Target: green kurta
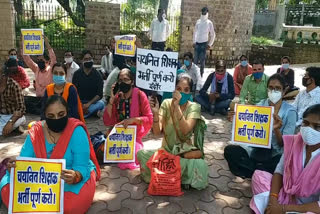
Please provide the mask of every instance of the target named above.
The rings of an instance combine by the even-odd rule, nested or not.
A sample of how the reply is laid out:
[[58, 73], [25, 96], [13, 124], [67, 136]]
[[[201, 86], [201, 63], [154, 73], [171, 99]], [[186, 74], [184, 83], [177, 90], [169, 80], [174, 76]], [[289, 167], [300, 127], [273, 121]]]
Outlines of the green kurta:
[[[194, 150], [199, 150], [203, 151], [203, 134], [205, 127], [205, 123], [201, 116], [201, 107], [199, 104], [191, 102], [183, 114], [186, 120], [192, 118], [197, 120], [196, 126], [193, 130], [198, 130], [202, 133], [197, 133], [196, 139], [201, 139], [194, 141], [193, 138], [193, 132], [191, 132], [185, 136], [181, 134], [178, 121], [176, 122], [177, 132], [173, 124], [170, 109], [172, 99], [166, 99], [162, 104], [159, 113], [162, 117], [164, 128], [163, 126], [164, 136], [161, 147], [172, 154], [177, 155]], [[207, 187], [208, 183], [208, 167], [204, 159], [188, 159], [180, 158], [181, 171], [182, 179], [182, 184], [190, 184], [192, 188], [199, 189], [203, 189]], [[137, 154], [137, 157], [141, 165], [141, 174], [143, 179], [148, 183], [150, 182], [150, 177], [151, 177], [149, 168], [146, 165], [146, 163], [155, 151], [140, 150]], [[178, 138], [177, 133], [179, 136]]]

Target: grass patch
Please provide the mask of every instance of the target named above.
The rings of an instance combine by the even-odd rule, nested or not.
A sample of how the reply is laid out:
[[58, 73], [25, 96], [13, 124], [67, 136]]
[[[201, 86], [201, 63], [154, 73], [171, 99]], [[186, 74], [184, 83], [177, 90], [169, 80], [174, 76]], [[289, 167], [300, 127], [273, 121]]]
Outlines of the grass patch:
[[252, 44], [265, 46], [272, 45], [277, 45], [282, 46], [282, 42], [281, 41], [273, 40], [269, 38], [263, 37], [258, 37], [252, 36], [251, 38], [251, 42]]

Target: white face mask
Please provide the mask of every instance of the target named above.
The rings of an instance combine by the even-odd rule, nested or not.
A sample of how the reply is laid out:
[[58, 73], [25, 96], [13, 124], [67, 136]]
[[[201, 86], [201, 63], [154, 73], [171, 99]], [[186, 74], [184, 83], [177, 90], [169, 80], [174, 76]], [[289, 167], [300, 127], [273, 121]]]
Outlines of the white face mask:
[[306, 144], [310, 146], [315, 145], [319, 143], [320, 143], [320, 132], [315, 130], [312, 128], [308, 126], [303, 126], [300, 128], [300, 132], [303, 140]]
[[65, 62], [68, 63], [72, 63], [73, 61], [73, 57], [67, 57], [69, 58], [64, 58]]
[[268, 97], [270, 101], [274, 104], [276, 104], [282, 97], [282, 93], [281, 91], [271, 90], [273, 91], [269, 90], [268, 91]]
[[162, 17], [164, 20], [166, 18], [166, 14], [163, 14]]
[[201, 15], [201, 20], [203, 20], [203, 21], [208, 19], [208, 13], [205, 15]]

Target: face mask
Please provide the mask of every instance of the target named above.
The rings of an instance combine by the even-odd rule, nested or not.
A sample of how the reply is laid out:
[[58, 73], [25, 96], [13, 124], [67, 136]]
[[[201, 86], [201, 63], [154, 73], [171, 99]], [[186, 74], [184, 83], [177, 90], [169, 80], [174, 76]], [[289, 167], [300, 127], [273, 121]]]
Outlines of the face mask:
[[185, 63], [186, 67], [189, 67], [190, 66], [190, 62], [188, 60], [184, 60], [184, 65]]
[[257, 72], [252, 74], [254, 77], [254, 79], [261, 79], [263, 75], [263, 72]]
[[311, 83], [312, 82], [308, 83], [308, 80], [311, 78], [308, 78], [304, 77], [302, 80], [302, 85], [306, 87], [310, 85]]
[[241, 66], [246, 67], [248, 63], [245, 59], [244, 61], [241, 61]]
[[64, 58], [65, 61], [68, 65], [68, 63], [72, 63], [73, 62], [73, 58], [71, 57], [67, 57], [69, 58]]
[[282, 69], [285, 70], [289, 69], [289, 64], [282, 64]]
[[121, 82], [119, 86], [119, 90], [123, 92], [123, 93], [127, 93], [129, 90], [130, 92], [130, 90], [132, 86], [131, 84], [126, 84], [128, 83]]
[[181, 69], [177, 70], [177, 76], [178, 76], [183, 73], [185, 73], [185, 71], [186, 70]]
[[53, 82], [58, 85], [61, 85], [65, 83], [66, 82], [65, 77], [66, 76], [53, 75]]
[[16, 61], [17, 57], [16, 55], [10, 55], [9, 58], [11, 59], [15, 59]]
[[88, 62], [84, 62], [83, 65], [84, 67], [89, 69], [92, 68], [93, 64], [93, 61], [86, 61]]
[[312, 128], [308, 126], [303, 126], [300, 128], [300, 132], [303, 140], [306, 144], [310, 146], [315, 145], [319, 143], [320, 143], [320, 132], [315, 130]]
[[268, 91], [268, 96], [270, 101], [274, 104], [275, 104], [282, 98], [282, 94], [281, 91], [271, 90], [273, 91], [269, 90]]
[[42, 60], [41, 60], [37, 62], [37, 64], [40, 70], [41, 70], [45, 69], [46, 65], [45, 67], [45, 62]]
[[208, 19], [208, 13], [205, 14], [207, 15], [201, 15], [201, 20], [205, 21], [206, 20]]
[[163, 14], [162, 17], [164, 20], [166, 18], [166, 14]]
[[50, 130], [56, 133], [58, 133], [62, 132], [65, 128], [67, 124], [68, 120], [68, 116], [66, 114], [66, 116], [59, 119], [53, 119], [45, 118], [46, 122], [47, 125]]
[[219, 82], [220, 81], [225, 77], [225, 73], [221, 74], [217, 74], [216, 72], [215, 76], [216, 74], [216, 78]]
[[191, 93], [189, 94], [185, 94], [187, 93], [180, 92], [181, 96], [182, 96], [179, 102], [179, 105], [185, 105], [183, 104], [187, 103], [187, 101], [191, 99], [192, 94]]

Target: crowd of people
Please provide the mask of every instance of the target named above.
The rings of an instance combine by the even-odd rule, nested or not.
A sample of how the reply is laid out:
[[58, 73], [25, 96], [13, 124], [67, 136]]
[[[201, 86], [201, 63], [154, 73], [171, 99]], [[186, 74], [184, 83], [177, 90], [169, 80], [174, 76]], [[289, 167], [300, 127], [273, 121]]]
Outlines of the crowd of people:
[[[29, 56], [22, 54], [23, 61], [18, 59], [16, 50], [12, 49], [4, 66], [0, 70], [0, 135], [7, 136], [26, 123], [25, 113], [40, 115], [41, 120], [31, 127], [20, 153], [21, 157], [66, 159], [66, 169], [61, 173], [65, 182], [64, 213], [85, 213], [91, 204], [95, 190], [95, 182], [100, 178], [100, 167], [85, 124], [85, 119], [91, 116], [101, 116], [105, 125], [109, 129], [118, 124], [125, 126], [137, 125], [135, 162], [118, 164], [119, 169], [131, 169], [140, 168], [142, 180], [150, 182], [150, 171], [146, 164], [155, 151], [143, 150], [142, 138], [152, 131], [155, 136], [163, 133], [162, 148], [174, 155], [180, 156], [181, 174], [181, 182], [184, 188], [205, 189], [208, 185], [208, 167], [204, 159], [204, 137], [206, 126], [202, 113], [206, 111], [213, 116], [218, 113], [232, 120], [234, 114], [233, 105], [238, 95], [240, 104], [274, 107], [274, 121], [272, 129], [271, 149], [265, 149], [234, 145], [225, 146], [224, 156], [232, 173], [237, 176], [252, 179], [253, 196], [250, 206], [255, 213], [320, 212], [320, 175], [317, 170], [320, 159], [320, 67], [308, 67], [301, 81], [305, 89], [295, 88], [294, 79], [295, 72], [290, 67], [291, 59], [285, 55], [281, 60], [281, 67], [270, 77], [264, 73], [264, 62], [257, 60], [250, 65], [247, 56], [241, 55], [232, 75], [227, 72], [226, 61], [218, 60], [215, 64], [215, 68], [202, 85], [206, 49], [213, 45], [215, 37], [213, 24], [208, 18], [208, 8], [202, 8], [201, 17], [196, 23], [194, 35], [194, 55], [190, 52], [184, 53], [182, 66], [177, 66], [177, 78], [175, 90], [171, 93], [157, 93], [144, 90], [135, 85], [136, 57], [125, 57], [115, 54], [114, 39], [105, 48], [105, 55], [101, 58], [101, 71], [94, 68], [93, 54], [88, 50], [83, 50], [80, 65], [76, 64], [73, 52], [67, 49], [64, 54], [64, 63], [57, 62], [54, 51], [45, 37], [46, 54], [37, 57], [35, 61]], [[153, 50], [164, 51], [169, 32], [165, 12], [160, 9], [157, 17], [152, 23], [150, 30]], [[10, 180], [10, 168], [15, 167], [15, 160], [10, 158], [7, 162], [7, 171], [0, 183], [1, 199], [8, 207]], [[23, 64], [31, 69], [35, 77], [33, 84], [36, 96], [24, 96], [24, 90], [31, 86]], [[138, 39], [136, 47], [142, 47]]]

